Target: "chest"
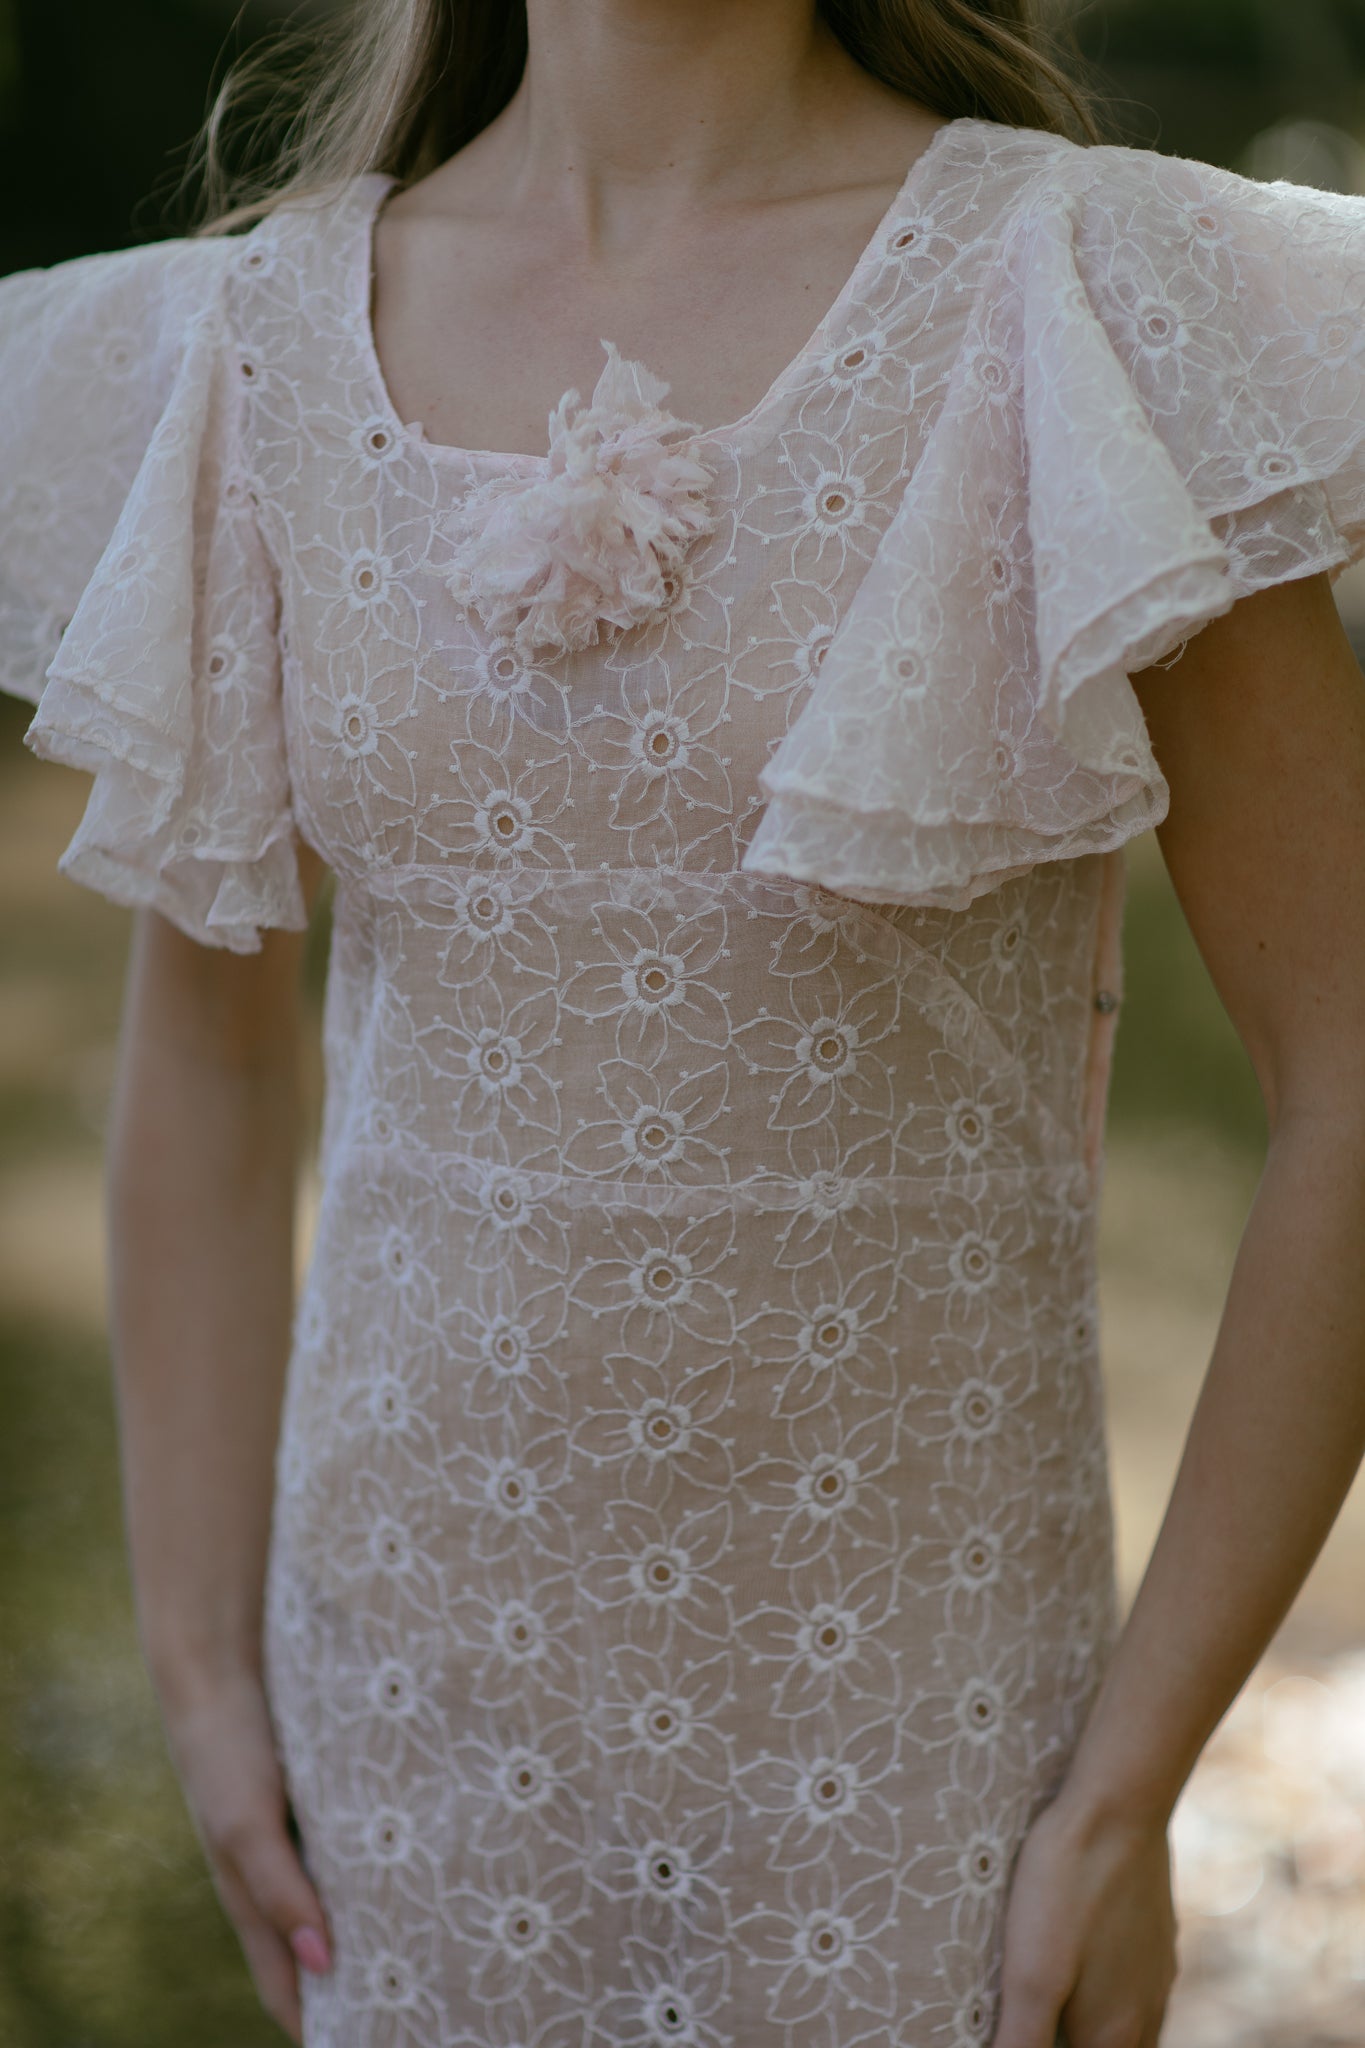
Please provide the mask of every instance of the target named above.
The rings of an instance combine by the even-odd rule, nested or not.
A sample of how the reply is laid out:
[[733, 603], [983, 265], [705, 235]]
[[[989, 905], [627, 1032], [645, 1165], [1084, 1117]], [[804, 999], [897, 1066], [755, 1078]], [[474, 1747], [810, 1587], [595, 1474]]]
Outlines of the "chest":
[[964, 250], [918, 218], [890, 223], [855, 289], [740, 421], [695, 437], [711, 473], [712, 530], [692, 548], [665, 609], [574, 653], [526, 658], [452, 591], [452, 524], [478, 486], [541, 460], [442, 443], [403, 420], [385, 384], [363, 304], [371, 188], [357, 188], [357, 207], [331, 223], [336, 245], [281, 249], [252, 272], [240, 304], [243, 353], [251, 361], [242, 444], [278, 586], [291, 787], [306, 835], [340, 874], [406, 865], [737, 868], [764, 806], [759, 774], [810, 698], [826, 655], [911, 484], [949, 385], [965, 315]]
[[539, 453], [545, 448], [547, 416], [565, 389], [591, 390], [602, 364], [601, 336], [609, 335], [625, 356], [646, 362], [669, 386], [671, 411], [706, 428], [745, 417], [801, 352], [849, 283], [851, 249], [861, 251], [894, 196], [893, 187], [825, 194], [820, 204], [733, 212], [714, 221], [642, 232], [624, 257], [588, 259], [529, 222], [511, 244], [486, 223], [434, 221], [383, 207], [371, 236], [372, 318], [376, 355], [394, 407], [403, 421], [421, 420], [430, 440], [452, 447]]
[[320, 457], [264, 506], [264, 526], [280, 566], [284, 709], [294, 798], [310, 839], [339, 872], [418, 864], [546, 868], [655, 866], [736, 869], [763, 807], [758, 774], [801, 710], [898, 503], [913, 459], [909, 424], [900, 420], [867, 441], [831, 442], [796, 434], [757, 468], [724, 447], [710, 450], [715, 528], [689, 553], [667, 609], [576, 652], [524, 652], [451, 594], [451, 519], [473, 477], [453, 461], [430, 465], [406, 448], [368, 475], [356, 456]]

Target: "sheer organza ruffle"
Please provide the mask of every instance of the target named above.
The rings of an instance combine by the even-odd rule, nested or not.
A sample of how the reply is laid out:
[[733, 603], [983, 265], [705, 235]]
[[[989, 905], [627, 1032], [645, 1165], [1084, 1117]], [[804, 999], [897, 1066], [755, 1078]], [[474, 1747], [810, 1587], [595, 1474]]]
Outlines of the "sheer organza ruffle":
[[865, 899], [958, 907], [1038, 862], [1109, 849], [1162, 819], [1169, 799], [1129, 676], [1165, 658], [1244, 595], [1288, 578], [1342, 567], [1365, 551], [1365, 202], [1247, 180], [1194, 162], [1105, 147], [1074, 154], [1017, 208], [978, 294], [939, 419], [803, 711], [759, 779], [770, 801], [743, 865], [756, 872], [795, 875]]
[[226, 241], [168, 243], [9, 278], [0, 289], [0, 371], [8, 388], [0, 441], [0, 683], [38, 706], [24, 739], [37, 755], [88, 770], [95, 779], [85, 813], [59, 864], [63, 872], [125, 904], [155, 907], [198, 939], [255, 951], [261, 926], [306, 923], [298, 878], [280, 702], [277, 593], [235, 441], [240, 391], [256, 368], [234, 345], [225, 307], [227, 278], [244, 245]]

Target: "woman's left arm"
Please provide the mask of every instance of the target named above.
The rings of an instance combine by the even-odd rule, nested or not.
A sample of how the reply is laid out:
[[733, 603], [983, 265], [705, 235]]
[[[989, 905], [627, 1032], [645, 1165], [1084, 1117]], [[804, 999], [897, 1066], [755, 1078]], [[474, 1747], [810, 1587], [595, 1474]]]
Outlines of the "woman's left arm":
[[1167, 1829], [1173, 1807], [1203, 1748], [1274, 1635], [1330, 1531], [1365, 1451], [1365, 685], [1324, 574], [1256, 592], [1198, 633], [1175, 664], [1133, 677], [1172, 798], [1158, 835], [1170, 875], [1210, 973], [1255, 1066], [1267, 1109], [1270, 1143], [1214, 1348], [1159, 1538], [1060, 1793], [1031, 1828], [1016, 1863], [1007, 1916], [1002, 2010], [993, 2048], [1053, 2048], [1059, 2022], [1067, 2048], [1155, 2048], [1175, 1966]]

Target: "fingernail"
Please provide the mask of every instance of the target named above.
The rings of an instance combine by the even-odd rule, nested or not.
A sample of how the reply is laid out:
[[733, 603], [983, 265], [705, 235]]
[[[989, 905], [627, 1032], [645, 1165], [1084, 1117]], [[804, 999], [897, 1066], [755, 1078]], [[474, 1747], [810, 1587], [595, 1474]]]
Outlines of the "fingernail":
[[323, 1973], [330, 1969], [330, 1958], [325, 1940], [317, 1930], [307, 1925], [294, 1930], [290, 1937], [290, 1944], [297, 1959], [304, 1968], [314, 1973]]

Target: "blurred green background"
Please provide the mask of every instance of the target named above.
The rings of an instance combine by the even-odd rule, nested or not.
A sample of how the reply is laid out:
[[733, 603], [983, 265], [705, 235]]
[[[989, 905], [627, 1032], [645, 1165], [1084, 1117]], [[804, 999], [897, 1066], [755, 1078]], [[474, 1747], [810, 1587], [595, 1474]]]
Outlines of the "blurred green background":
[[[155, 1703], [136, 1652], [120, 1517], [113, 1407], [103, 1339], [99, 1160], [129, 919], [54, 873], [84, 803], [85, 778], [32, 760], [21, 744], [26, 708], [0, 698], [0, 1537], [0, 2048], [262, 2048], [283, 2038], [258, 2011], [232, 1935], [219, 1913], [167, 1761]], [[1264, 1125], [1249, 1068], [1205, 974], [1150, 838], [1132, 848], [1126, 938], [1127, 994], [1114, 1079], [1104, 1217], [1106, 1359], [1125, 1592], [1130, 1594], [1159, 1520], [1259, 1165]], [[17, 199], [0, 216], [0, 272], [179, 231], [190, 216], [181, 181], [186, 149], [225, 61], [281, 17], [259, 1], [237, 12], [215, 0], [0, 0], [0, 182]], [[1365, 191], [1365, 0], [1109, 0], [1084, 8], [1077, 25], [1113, 138], [1271, 176]], [[1362, 1641], [1365, 1517], [1359, 1490], [1272, 1653], [1274, 1671], [1323, 1672]], [[1220, 2033], [1174, 2022], [1168, 2036], [1201, 2048], [1296, 2048], [1365, 2042], [1351, 2018], [1302, 2025], [1306, 1986]], [[1338, 591], [1358, 651], [1365, 655], [1365, 589], [1356, 573]], [[309, 975], [316, 1009], [326, 962], [326, 902], [314, 930]], [[319, 1086], [315, 1035], [310, 1051], [314, 1116]]]

